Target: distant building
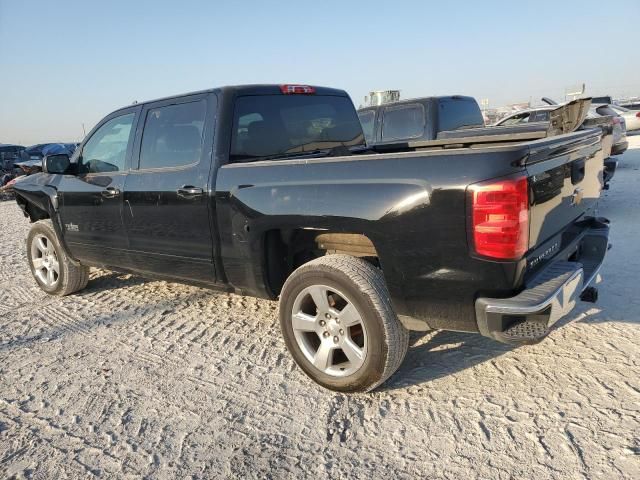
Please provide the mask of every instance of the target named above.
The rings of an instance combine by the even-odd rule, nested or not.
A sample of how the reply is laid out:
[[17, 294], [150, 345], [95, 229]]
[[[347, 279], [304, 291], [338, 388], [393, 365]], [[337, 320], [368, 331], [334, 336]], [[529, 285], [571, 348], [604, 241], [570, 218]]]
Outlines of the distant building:
[[365, 97], [364, 102], [364, 106], [376, 106], [388, 103], [400, 101], [400, 90], [381, 90], [379, 91], [371, 91], [368, 96]]

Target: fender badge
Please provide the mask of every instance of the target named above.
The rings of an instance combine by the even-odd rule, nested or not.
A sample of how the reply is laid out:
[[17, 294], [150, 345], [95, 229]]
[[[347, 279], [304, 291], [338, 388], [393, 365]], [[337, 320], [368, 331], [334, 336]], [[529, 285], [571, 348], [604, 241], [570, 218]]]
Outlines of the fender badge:
[[66, 231], [74, 232], [78, 232], [79, 230], [79, 226], [75, 224], [71, 223], [65, 224]]

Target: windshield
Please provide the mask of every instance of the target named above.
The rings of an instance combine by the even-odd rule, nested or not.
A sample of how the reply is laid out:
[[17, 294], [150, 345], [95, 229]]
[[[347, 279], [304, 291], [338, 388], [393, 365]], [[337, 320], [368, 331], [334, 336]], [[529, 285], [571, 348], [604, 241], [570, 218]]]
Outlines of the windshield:
[[338, 147], [364, 146], [365, 142], [361, 126], [353, 105], [348, 97], [336, 96], [293, 95], [265, 95], [261, 96], [241, 96], [236, 100], [233, 124], [230, 160], [234, 162], [288, 154], [310, 152]]

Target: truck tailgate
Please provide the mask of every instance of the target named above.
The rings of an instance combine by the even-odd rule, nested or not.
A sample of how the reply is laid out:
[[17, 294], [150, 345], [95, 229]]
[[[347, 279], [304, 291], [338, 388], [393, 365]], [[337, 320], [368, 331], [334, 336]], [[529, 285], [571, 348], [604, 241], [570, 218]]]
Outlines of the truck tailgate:
[[540, 261], [534, 262], [541, 248], [549, 259], [568, 241], [561, 235], [569, 230], [579, 231], [579, 227], [575, 227], [585, 216], [595, 216], [595, 211], [603, 185], [603, 175], [604, 159], [608, 156], [611, 146], [612, 136], [605, 130], [596, 128], [558, 137], [531, 142], [529, 153], [524, 163], [529, 177], [530, 195], [530, 224], [529, 247], [534, 253], [534, 257], [529, 263], [545, 263]]

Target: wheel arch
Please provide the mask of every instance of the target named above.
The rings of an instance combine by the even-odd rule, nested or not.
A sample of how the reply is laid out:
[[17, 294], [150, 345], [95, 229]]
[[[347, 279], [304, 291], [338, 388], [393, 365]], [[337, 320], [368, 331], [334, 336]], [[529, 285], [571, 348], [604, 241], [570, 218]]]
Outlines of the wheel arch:
[[35, 186], [30, 185], [22, 189], [15, 189], [16, 201], [22, 210], [25, 217], [29, 218], [30, 222], [34, 223], [40, 220], [50, 219], [61, 248], [72, 262], [79, 264], [77, 260], [72, 254], [66, 243], [63, 233], [64, 231], [59, 214], [59, 201], [57, 189], [49, 185]]
[[277, 298], [287, 278], [300, 266], [322, 256], [333, 254], [343, 254], [362, 258], [375, 266], [380, 267], [378, 252], [371, 238], [363, 233], [312, 227], [287, 229], [272, 229], [265, 231], [263, 235], [261, 259], [266, 287], [272, 298]]

